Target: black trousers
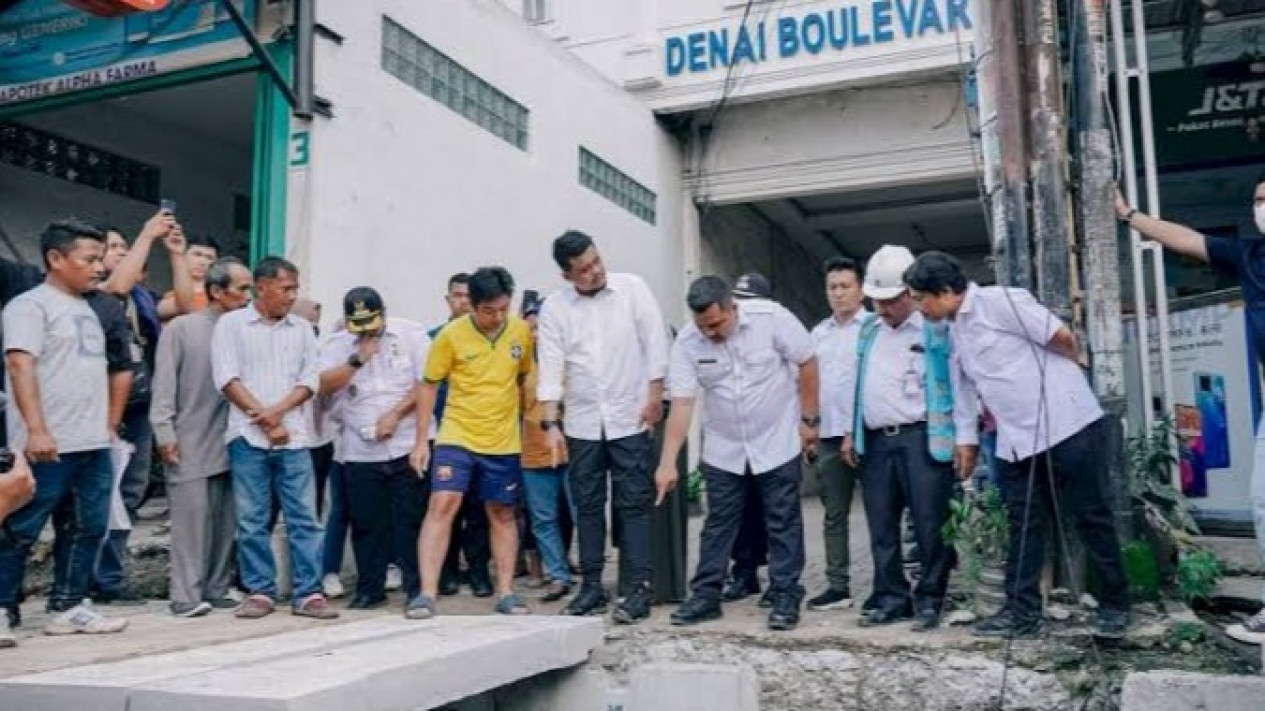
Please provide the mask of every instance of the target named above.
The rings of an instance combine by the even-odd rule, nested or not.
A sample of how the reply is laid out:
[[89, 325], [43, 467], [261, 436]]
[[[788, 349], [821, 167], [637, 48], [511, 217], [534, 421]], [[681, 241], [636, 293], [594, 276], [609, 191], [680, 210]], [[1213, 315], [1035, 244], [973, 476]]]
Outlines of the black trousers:
[[489, 523], [484, 502], [477, 495], [476, 487], [472, 487], [464, 497], [460, 508], [452, 523], [451, 536], [442, 571], [442, 577], [455, 579], [459, 576], [461, 568], [461, 557], [463, 552], [470, 576], [487, 580], [490, 576], [489, 565], [491, 558], [489, 531]]
[[345, 462], [343, 476], [351, 525], [352, 543], [357, 566], [357, 594], [374, 600], [385, 594], [384, 584], [388, 564], [397, 563], [401, 568], [405, 590], [410, 599], [421, 591], [417, 555], [408, 553], [415, 549], [426, 506], [427, 488], [405, 457], [385, 462]]
[[619, 439], [596, 441], [568, 438], [569, 461], [567, 475], [576, 510], [582, 579], [586, 585], [601, 585], [605, 559], [607, 525], [608, 471], [610, 492], [615, 511], [614, 519], [619, 529], [620, 571], [628, 577], [620, 587], [626, 589], [652, 582], [650, 519], [655, 493], [653, 479], [653, 440], [648, 432]]
[[1102, 586], [1098, 600], [1104, 609], [1125, 610], [1129, 606], [1127, 581], [1123, 569], [1121, 552], [1109, 503], [1107, 461], [1103, 455], [1109, 419], [1103, 418], [1044, 453], [1016, 462], [998, 461], [1002, 492], [1008, 505], [1010, 538], [1006, 570], [1007, 605], [1014, 616], [1031, 618], [1042, 614], [1039, 581], [1044, 563], [1047, 529], [1053, 517], [1053, 500], [1056, 495], [1061, 509], [1072, 517], [1088, 558], [1098, 574]]
[[805, 550], [800, 492], [802, 476], [801, 460], [798, 456], [771, 471], [758, 474], [740, 474], [724, 471], [703, 462], [702, 469], [706, 483], [708, 512], [701, 535], [699, 561], [690, 587], [694, 596], [715, 600], [720, 596], [726, 570], [744, 513], [747, 508], [748, 493], [754, 485], [758, 490], [764, 516], [763, 528], [768, 532], [770, 589], [773, 594], [801, 596], [800, 579], [805, 563]]
[[862, 496], [870, 533], [874, 573], [872, 601], [880, 610], [908, 609], [911, 604], [911, 590], [903, 566], [901, 526], [903, 511], [908, 507], [915, 534], [922, 574], [912, 592], [912, 603], [916, 611], [941, 610], [953, 562], [952, 550], [942, 540], [941, 529], [947, 519], [955, 482], [952, 464], [938, 462], [930, 456], [925, 423], [902, 426], [895, 434], [882, 430], [866, 430], [866, 451], [862, 467]]
[[732, 554], [732, 568], [731, 573], [734, 578], [756, 578], [758, 569], [768, 563], [769, 543], [765, 523], [762, 488], [755, 477], [747, 477], [744, 506]]

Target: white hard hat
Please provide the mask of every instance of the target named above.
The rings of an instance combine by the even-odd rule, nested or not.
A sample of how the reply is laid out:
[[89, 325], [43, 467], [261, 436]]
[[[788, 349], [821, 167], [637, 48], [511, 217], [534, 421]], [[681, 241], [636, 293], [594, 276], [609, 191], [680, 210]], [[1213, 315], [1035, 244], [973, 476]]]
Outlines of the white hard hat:
[[886, 300], [898, 297], [905, 291], [904, 272], [915, 262], [915, 257], [907, 247], [896, 245], [885, 245], [873, 254], [867, 265], [863, 289], [865, 296], [877, 300]]

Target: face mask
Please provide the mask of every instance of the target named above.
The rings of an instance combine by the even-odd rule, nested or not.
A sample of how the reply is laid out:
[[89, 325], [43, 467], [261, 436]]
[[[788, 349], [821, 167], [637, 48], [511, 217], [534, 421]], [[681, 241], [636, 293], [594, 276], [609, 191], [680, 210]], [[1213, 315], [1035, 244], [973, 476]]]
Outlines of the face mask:
[[1254, 210], [1255, 223], [1258, 230], [1263, 235], [1265, 235], [1265, 203], [1255, 205]]

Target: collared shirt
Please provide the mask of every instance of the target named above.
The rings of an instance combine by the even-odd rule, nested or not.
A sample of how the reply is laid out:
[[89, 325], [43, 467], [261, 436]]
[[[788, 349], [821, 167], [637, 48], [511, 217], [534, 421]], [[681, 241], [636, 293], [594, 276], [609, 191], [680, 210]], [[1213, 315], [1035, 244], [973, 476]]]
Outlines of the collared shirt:
[[[895, 330], [881, 319], [866, 365], [866, 382], [862, 384], [861, 418], [864, 426], [871, 429], [919, 423], [927, 420], [927, 359], [925, 340], [925, 318], [916, 311]], [[974, 445], [978, 443], [979, 398], [969, 380], [964, 376], [955, 358], [951, 353], [949, 367], [950, 385], [952, 392], [955, 441], [956, 445]]]
[[960, 360], [962, 369], [997, 422], [997, 456], [1008, 461], [1020, 461], [1050, 449], [1101, 418], [1104, 413], [1079, 364], [1048, 349], [1049, 341], [1065, 325], [1026, 290], [980, 286], [970, 283], [952, 328], [954, 348]]
[[813, 342], [807, 330], [787, 309], [769, 300], [739, 301], [737, 330], [722, 343], [715, 343], [703, 335], [692, 323], [679, 334], [672, 349], [670, 387], [673, 398], [695, 398], [702, 393], [703, 460], [712, 466], [734, 474], [769, 472], [800, 455], [801, 447], [798, 431], [800, 408], [797, 382], [789, 366], [800, 366], [813, 358]]
[[[212, 368], [215, 387], [222, 392], [231, 381], [238, 380], [266, 408], [281, 401], [297, 387], [304, 387], [314, 394], [319, 391], [319, 379], [317, 343], [311, 324], [291, 314], [273, 324], [265, 320], [255, 304], [222, 316], [217, 324], [212, 339]], [[234, 405], [231, 409], [225, 438], [228, 443], [241, 436], [252, 446], [264, 449], [272, 448], [264, 431], [252, 423], [245, 413]], [[312, 446], [311, 417], [306, 404], [285, 414], [283, 423], [291, 439], [282, 449], [304, 449]]]
[[860, 308], [846, 324], [840, 324], [833, 315], [824, 320], [813, 329], [812, 334], [820, 375], [820, 406], [821, 428], [820, 433], [822, 438], [839, 438], [851, 432], [855, 397], [855, 382], [858, 362], [857, 345], [861, 328], [869, 313]]
[[[430, 340], [423, 328], [390, 318], [381, 337], [378, 353], [358, 369], [347, 386], [330, 395], [328, 404], [338, 431], [338, 450], [343, 462], [385, 462], [408, 456], [416, 443], [416, 413], [412, 410], [400, 420], [394, 435], [387, 440], [365, 439], [361, 433], [373, 428], [381, 417], [400, 404], [421, 380], [430, 347]], [[341, 331], [331, 336], [320, 350], [320, 368], [322, 372], [344, 365], [357, 349], [358, 337], [346, 331]]]
[[538, 328], [539, 368], [538, 399], [543, 402], [563, 402], [567, 436], [590, 441], [628, 437], [644, 430], [640, 417], [647, 400], [649, 382], [665, 378], [669, 343], [659, 306], [643, 280], [632, 274], [608, 273], [606, 288], [593, 297], [582, 296], [571, 286], [557, 292], [544, 301]]
[[215, 476], [229, 470], [227, 448], [221, 435], [226, 429], [230, 405], [213, 383], [211, 346], [213, 331], [220, 316], [215, 310], [206, 309], [172, 319], [163, 330], [158, 342], [150, 416], [155, 438], [160, 445], [178, 444], [179, 460], [176, 465], [168, 465], [166, 474], [169, 482], [181, 483]]

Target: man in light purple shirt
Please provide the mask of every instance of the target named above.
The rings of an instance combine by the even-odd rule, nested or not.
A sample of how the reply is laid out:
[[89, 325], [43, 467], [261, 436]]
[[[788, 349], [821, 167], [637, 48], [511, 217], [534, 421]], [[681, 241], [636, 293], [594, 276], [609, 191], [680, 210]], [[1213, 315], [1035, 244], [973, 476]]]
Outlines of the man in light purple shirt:
[[1109, 638], [1122, 638], [1130, 621], [1127, 587], [1107, 489], [1106, 459], [1102, 454], [1109, 423], [1076, 359], [1080, 351], [1072, 331], [1023, 289], [981, 286], [968, 281], [958, 261], [938, 251], [922, 254], [904, 276], [927, 318], [953, 320], [953, 357], [997, 422], [997, 458], [1010, 517], [1010, 539], [1006, 573], [1007, 604], [999, 615], [981, 621], [974, 632], [985, 637], [1026, 637], [1040, 634], [1042, 612], [1039, 585], [1046, 544], [1047, 514], [1055, 500], [1074, 517], [1078, 532], [1102, 583], [1096, 635]]

